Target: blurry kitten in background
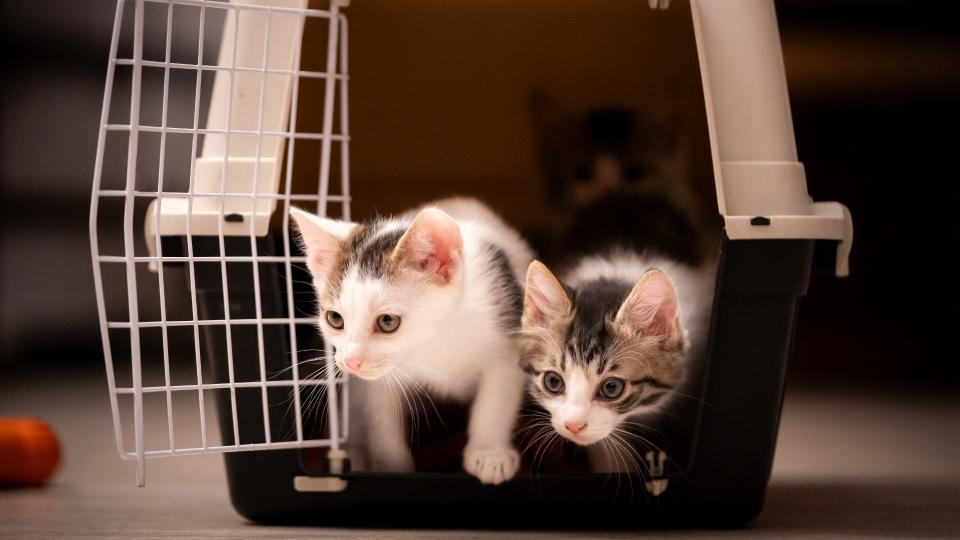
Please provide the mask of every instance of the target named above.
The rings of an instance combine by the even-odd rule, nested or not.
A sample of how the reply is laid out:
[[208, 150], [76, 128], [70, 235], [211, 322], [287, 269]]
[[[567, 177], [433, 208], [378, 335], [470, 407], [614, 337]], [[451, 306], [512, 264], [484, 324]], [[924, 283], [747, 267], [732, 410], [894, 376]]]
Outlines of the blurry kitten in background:
[[595, 202], [614, 192], [655, 193], [663, 197], [686, 215], [687, 219], [697, 221], [695, 200], [691, 191], [688, 149], [690, 145], [684, 115], [675, 110], [641, 111], [618, 105], [599, 106], [580, 112], [566, 110], [544, 91], [536, 91], [531, 98], [531, 108], [546, 196], [553, 205], [569, 213]]
[[[704, 257], [688, 166], [687, 145], [680, 115], [644, 114], [621, 106], [598, 107], [579, 114], [564, 112], [541, 92], [532, 101], [546, 195], [564, 214], [563, 232], [553, 244], [549, 259], [562, 269], [559, 281], [546, 266], [535, 260], [527, 271], [522, 330], [522, 366], [529, 376], [529, 389], [534, 401], [546, 410], [543, 428], [586, 448], [594, 471], [617, 472], [638, 470], [639, 448], [650, 442], [639, 434], [674, 408], [676, 398], [695, 386], [708, 329], [715, 274], [714, 257]], [[533, 440], [553, 441], [548, 435]]]
[[497, 484], [513, 477], [520, 463], [511, 442], [523, 396], [524, 376], [518, 367], [519, 350], [514, 336], [519, 329], [522, 301], [521, 277], [533, 255], [522, 238], [477, 200], [449, 199], [400, 216], [360, 224], [327, 219], [292, 208], [317, 295], [320, 331], [335, 351], [336, 366], [350, 376], [352, 426], [349, 451], [354, 468], [407, 473], [415, 468], [405, 433], [417, 391], [471, 405], [463, 467], [483, 482]]
[[666, 197], [656, 193], [644, 193], [621, 189], [601, 197], [575, 211], [562, 234], [554, 241], [555, 259], [567, 263], [586, 255], [609, 252], [615, 249], [624, 249], [636, 252], [650, 251], [669, 256], [675, 262], [696, 265], [704, 259], [704, 238], [681, 209], [672, 204]]

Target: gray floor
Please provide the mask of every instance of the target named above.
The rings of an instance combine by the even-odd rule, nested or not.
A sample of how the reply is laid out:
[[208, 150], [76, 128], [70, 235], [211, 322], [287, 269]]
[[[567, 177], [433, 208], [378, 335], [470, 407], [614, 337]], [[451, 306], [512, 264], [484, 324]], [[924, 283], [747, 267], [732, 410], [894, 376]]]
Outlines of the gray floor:
[[[788, 394], [774, 472], [764, 513], [750, 529], [733, 531], [662, 531], [616, 532], [591, 535], [600, 538], [643, 537], [684, 537], [705, 538], [755, 536], [766, 538], [829, 537], [960, 537], [960, 400], [878, 393], [859, 393], [795, 390]], [[63, 441], [63, 462], [54, 482], [46, 488], [0, 491], [0, 537], [200, 537], [443, 538], [448, 537], [481, 538], [506, 536], [503, 532], [442, 531], [401, 531], [268, 527], [247, 523], [232, 510], [227, 499], [222, 461], [218, 456], [193, 456], [149, 461], [147, 487], [135, 488], [133, 464], [119, 460], [114, 448], [105, 385], [100, 373], [57, 371], [46, 377], [19, 377], [0, 382], [0, 415], [42, 416], [54, 426]], [[568, 533], [545, 531], [506, 535], [533, 538], [585, 537], [584, 532]]]

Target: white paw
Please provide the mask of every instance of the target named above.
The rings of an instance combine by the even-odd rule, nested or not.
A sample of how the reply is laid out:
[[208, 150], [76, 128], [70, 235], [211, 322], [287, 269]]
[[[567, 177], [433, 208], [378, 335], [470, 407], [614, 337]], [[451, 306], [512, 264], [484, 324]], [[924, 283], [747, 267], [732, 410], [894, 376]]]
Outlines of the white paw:
[[512, 478], [517, 472], [519, 465], [519, 453], [512, 448], [480, 449], [467, 447], [464, 452], [464, 469], [485, 484], [500, 484]]

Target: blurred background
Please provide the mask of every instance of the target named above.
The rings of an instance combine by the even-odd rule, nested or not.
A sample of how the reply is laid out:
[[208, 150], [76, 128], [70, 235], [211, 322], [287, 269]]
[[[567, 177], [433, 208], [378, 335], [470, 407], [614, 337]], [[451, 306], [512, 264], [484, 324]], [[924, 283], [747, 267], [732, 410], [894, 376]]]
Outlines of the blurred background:
[[[950, 537], [960, 536], [960, 468], [957, 464], [960, 372], [960, 242], [960, 4], [952, 0], [776, 0], [799, 157], [806, 167], [809, 192], [815, 200], [843, 202], [852, 211], [855, 233], [849, 279], [815, 274], [802, 305], [768, 505], [757, 535], [852, 532], [908, 536], [918, 531]], [[687, 1], [675, 0], [668, 11], [650, 11], [647, 0], [356, 0], [349, 9], [351, 169], [354, 218], [390, 213], [439, 197], [464, 193], [482, 198], [548, 252], [550, 236], [565, 227], [572, 201], [566, 182], [589, 177], [601, 167], [588, 154], [612, 140], [621, 142], [618, 167], [625, 177], [647, 178], [710, 239], [720, 234], [695, 45]], [[121, 464], [114, 453], [94, 290], [88, 230], [91, 188], [115, 0], [4, 0], [0, 22], [7, 44], [0, 121], [0, 416], [37, 416], [51, 423], [63, 441], [62, 470], [50, 490], [0, 491], [0, 521], [6, 528], [56, 522], [75, 537], [74, 519], [91, 519], [90, 532], [135, 519], [137, 534], [167, 534], [172, 526], [221, 533], [240, 521], [227, 504], [221, 457], [207, 455], [150, 462], [148, 490], [134, 491], [132, 464]], [[198, 21], [195, 7], [176, 8], [171, 56], [196, 61]], [[170, 117], [191, 120], [195, 81], [192, 72], [170, 78]], [[125, 134], [107, 137], [104, 183], [122, 188], [125, 169]], [[161, 108], [162, 69], [145, 69], [142, 114], [156, 124]], [[115, 250], [121, 239], [121, 207], [103, 205], [100, 229], [102, 247]], [[129, 105], [129, 67], [118, 69], [110, 121], [122, 124]], [[137, 183], [157, 175], [158, 141], [147, 136], [141, 144]], [[122, 274], [105, 274], [108, 313], [126, 313]], [[162, 59], [165, 27], [152, 18], [145, 28], [145, 56]], [[207, 19], [203, 56], [214, 62], [224, 17]], [[304, 89], [298, 127], [317, 121], [320, 100]], [[189, 160], [168, 161], [169, 189], [185, 189]], [[304, 63], [322, 62], [323, 36], [307, 31]], [[192, 344], [180, 355], [172, 333], [173, 362], [192, 362]], [[168, 151], [190, 151], [188, 140], [171, 136]], [[157, 310], [156, 289], [141, 297], [142, 307]], [[173, 310], [185, 308], [183, 296], [168, 288]], [[295, 174], [314, 180], [318, 161]], [[144, 342], [156, 354], [160, 344], [155, 331]], [[297, 147], [298, 163], [318, 149]], [[200, 96], [209, 96], [211, 78], [204, 77]], [[192, 400], [183, 409], [197, 421]], [[120, 47], [129, 47], [130, 32], [124, 32]], [[129, 31], [132, 11], [123, 16]]]
[[[355, 216], [389, 213], [438, 196], [463, 193], [481, 197], [534, 237], [555, 228], [557, 219], [545, 193], [543, 159], [552, 153], [548, 132], [601, 106], [617, 105], [636, 113], [659, 147], [654, 151], [693, 187], [680, 197], [703, 227], [717, 227], [717, 220], [696, 55], [685, 2], [665, 12], [652, 12], [639, 0], [509, 2], [505, 1], [363, 0], [350, 7], [352, 171]], [[792, 379], [801, 383], [904, 386], [953, 385], [960, 381], [958, 247], [960, 84], [960, 9], [954, 1], [778, 0], [777, 4], [798, 148], [813, 199], [843, 201], [853, 213], [856, 233], [849, 279], [815, 278], [802, 309]], [[90, 190], [114, 4], [111, 0], [76, 1], [3, 1], [3, 33], [14, 47], [3, 84], [0, 178], [0, 370], [6, 373], [65, 365], [102, 369], [87, 233]], [[193, 100], [193, 78], [171, 79], [171, 100]], [[196, 20], [175, 25], [174, 54], [195, 34]], [[162, 47], [162, 27], [147, 27], [147, 49]], [[208, 54], [215, 54], [217, 39], [207, 39]], [[214, 20], [208, 26], [209, 37], [221, 31]]]

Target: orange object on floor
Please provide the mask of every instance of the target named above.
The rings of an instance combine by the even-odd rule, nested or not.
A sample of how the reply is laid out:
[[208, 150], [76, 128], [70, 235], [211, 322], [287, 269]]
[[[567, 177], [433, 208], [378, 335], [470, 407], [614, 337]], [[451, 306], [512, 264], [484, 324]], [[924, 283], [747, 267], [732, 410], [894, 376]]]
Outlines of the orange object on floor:
[[44, 484], [51, 478], [59, 462], [60, 454], [60, 447], [58, 439], [51, 427], [38, 419], [26, 418], [0, 418], [0, 486], [32, 486]]

